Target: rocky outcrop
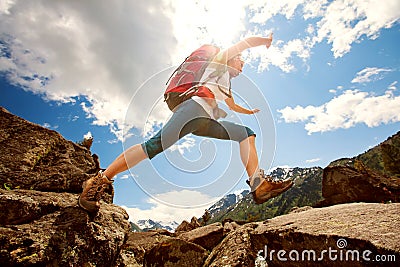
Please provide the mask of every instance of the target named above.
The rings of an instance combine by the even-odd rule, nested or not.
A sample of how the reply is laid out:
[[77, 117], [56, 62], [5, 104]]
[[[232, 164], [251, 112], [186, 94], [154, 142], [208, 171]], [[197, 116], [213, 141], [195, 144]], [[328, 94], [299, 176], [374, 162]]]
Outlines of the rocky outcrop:
[[58, 133], [26, 121], [0, 108], [0, 187], [0, 266], [117, 266], [124, 258], [121, 252], [122, 247], [126, 240], [130, 227], [126, 210], [112, 204], [112, 187], [110, 187], [106, 196], [101, 202], [101, 208], [96, 216], [90, 216], [77, 206], [77, 199], [80, 192], [82, 182], [99, 169], [99, 164], [95, 162], [90, 152], [87, 148], [66, 140]]
[[[99, 169], [89, 150], [84, 147], [65, 139], [58, 133], [25, 120], [8, 112], [4, 109], [0, 109], [0, 184], [3, 188], [12, 189], [25, 189], [42, 191], [63, 192], [77, 193], [81, 192], [81, 184]], [[107, 192], [108, 197], [104, 199], [111, 203], [113, 194], [111, 186]]]
[[359, 202], [376, 202], [374, 203], [396, 202], [400, 202], [400, 179], [395, 177], [389, 177], [367, 169], [357, 169], [353, 167], [342, 166], [326, 167], [324, 170], [322, 186], [322, 195], [325, 199], [316, 206], [327, 206], [344, 203]]
[[[375, 256], [384, 254], [387, 260], [384, 266], [397, 266], [400, 255], [400, 245], [398, 237], [400, 233], [400, 204], [352, 203], [323, 208], [316, 208], [305, 211], [281, 216], [262, 222], [245, 224], [229, 234], [212, 252], [207, 259], [204, 266], [255, 266], [255, 261], [262, 266], [300, 266], [312, 266], [317, 261], [322, 266], [369, 266], [375, 266]], [[331, 258], [327, 252], [331, 250]], [[359, 261], [356, 260], [357, 254]]]
[[373, 202], [377, 203], [394, 202], [400, 202], [400, 132], [397, 133], [378, 145], [355, 157], [351, 158], [338, 159], [330, 163], [323, 171], [322, 190], [322, 195], [324, 199], [315, 206], [319, 207], [333, 205], [342, 203], [361, 202]]

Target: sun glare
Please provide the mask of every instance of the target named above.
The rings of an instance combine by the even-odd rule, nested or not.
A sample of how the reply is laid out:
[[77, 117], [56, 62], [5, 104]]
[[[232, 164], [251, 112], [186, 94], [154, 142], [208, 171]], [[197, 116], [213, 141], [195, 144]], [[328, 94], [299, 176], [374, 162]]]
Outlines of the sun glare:
[[211, 43], [220, 46], [224, 48], [239, 40], [240, 35], [245, 31], [244, 20], [246, 15], [244, 5], [238, 1], [232, 1], [226, 0], [216, 1], [210, 0], [194, 3], [196, 2], [182, 0], [178, 1], [170, 1], [171, 11], [168, 15], [170, 16], [174, 33], [177, 40], [177, 52], [176, 56], [180, 58], [190, 51], [204, 43]]
[[232, 44], [233, 42], [237, 40], [241, 32], [245, 30], [244, 24], [245, 12], [244, 8], [236, 1], [230, 1], [226, 0], [224, 1], [207, 1], [207, 10], [205, 14], [205, 21], [207, 29], [207, 34], [218, 44], [225, 47]]

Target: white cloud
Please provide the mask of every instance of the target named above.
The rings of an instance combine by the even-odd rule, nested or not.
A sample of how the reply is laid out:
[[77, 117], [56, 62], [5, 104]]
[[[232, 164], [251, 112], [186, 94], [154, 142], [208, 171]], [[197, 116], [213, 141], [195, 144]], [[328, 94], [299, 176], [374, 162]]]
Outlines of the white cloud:
[[395, 96], [392, 91], [388, 91], [383, 95], [378, 96], [364, 92], [353, 90], [348, 90], [328, 102], [320, 106], [309, 106], [305, 107], [297, 106], [295, 108], [287, 107], [278, 111], [285, 122], [289, 123], [294, 122], [306, 122], [305, 129], [310, 133], [331, 131], [342, 128], [345, 129], [353, 127], [357, 124], [363, 123], [369, 127], [375, 127], [384, 124], [392, 123], [400, 121], [400, 96]]
[[323, 112], [323, 107], [308, 106], [304, 108], [298, 105], [295, 108], [287, 107], [281, 110], [278, 110], [278, 112], [282, 113], [282, 117], [285, 121], [287, 123], [293, 123], [305, 121], [316, 114]]
[[[302, 38], [296, 38], [285, 43], [279, 40], [275, 41], [268, 51], [265, 49], [251, 50], [252, 59], [260, 59], [260, 64], [257, 70], [262, 71], [268, 68], [269, 65], [278, 66], [283, 72], [290, 72], [296, 70], [292, 60], [295, 56], [306, 62], [311, 54], [311, 50], [317, 43], [325, 41], [332, 44], [332, 49], [335, 58], [340, 57], [349, 52], [353, 43], [360, 41], [363, 36], [373, 39], [377, 38], [382, 28], [390, 28], [400, 17], [400, 2], [396, 0], [381, 1], [371, 0], [370, 1], [360, 0], [345, 1], [341, 0], [332, 1], [322, 0], [297, 0], [293, 1], [289, 0], [283, 1], [250, 1], [248, 4], [251, 16], [250, 22], [264, 24], [278, 14], [284, 15], [287, 19], [291, 19], [294, 15], [296, 10], [300, 10], [302, 6], [302, 15], [305, 20], [313, 19], [318, 21], [314, 24], [309, 24], [305, 30], [306, 35]], [[258, 34], [267, 34], [264, 32], [260, 32], [257, 27], [253, 33]]]
[[[186, 190], [181, 191], [174, 191], [161, 194], [155, 196], [159, 201], [152, 198], [147, 199], [147, 203], [153, 206], [149, 209], [143, 210], [145, 209], [123, 207], [127, 210], [130, 217], [129, 220], [134, 222], [143, 219], [151, 219], [155, 221], [168, 222], [175, 221], [179, 223], [184, 220], [190, 220], [194, 216], [199, 217], [203, 214], [205, 209], [212, 205], [215, 202], [219, 199], [212, 198], [198, 191]], [[177, 203], [187, 208], [181, 208], [168, 205], [161, 203], [161, 201], [165, 203]], [[188, 203], [192, 203], [195, 205], [202, 204], [202, 206], [194, 208], [187, 207]]]
[[292, 18], [296, 9], [306, 1], [304, 0], [282, 0], [280, 1], [248, 1], [249, 5], [253, 15], [250, 21], [256, 23], [264, 24], [270, 19], [274, 17], [275, 15], [280, 14], [284, 15], [288, 19]]
[[190, 149], [196, 146], [196, 141], [193, 137], [187, 136], [185, 136], [175, 144], [170, 147], [169, 149], [172, 151], [179, 151], [180, 154], [184, 154], [185, 150], [188, 151], [192, 150]]
[[49, 123], [46, 122], [41, 125], [44, 127], [50, 129], [56, 129], [60, 126], [57, 125], [54, 125], [54, 126]]
[[321, 160], [320, 158], [316, 158], [307, 160], [306, 159], [306, 163], [313, 163], [317, 162]]
[[314, 25], [309, 23], [305, 30], [306, 36], [301, 39], [294, 39], [285, 43], [277, 40], [269, 50], [260, 50], [256, 53], [252, 51], [253, 57], [260, 59], [259, 72], [267, 69], [268, 65], [273, 65], [278, 67], [285, 72], [290, 72], [296, 69], [290, 60], [296, 56], [305, 61], [310, 57], [310, 51], [317, 43], [325, 41], [332, 44], [332, 50], [335, 58], [340, 57], [349, 52], [353, 43], [360, 41], [363, 36], [372, 39], [377, 39], [379, 32], [382, 28], [391, 28], [400, 18], [400, 2], [396, 0], [381, 1], [371, 0], [367, 1], [363, 0], [353, 0], [349, 1], [339, 0], [334, 1], [320, 0], [286, 0], [284, 1], [250, 1], [248, 5], [252, 18], [249, 20], [254, 23], [264, 24], [278, 14], [284, 15], [288, 19], [292, 18], [297, 10], [302, 7], [302, 15], [305, 20], [313, 19], [317, 21]]
[[290, 72], [296, 69], [291, 59], [295, 56], [303, 60], [303, 62], [306, 62], [310, 56], [313, 44], [310, 38], [306, 38], [304, 39], [295, 39], [291, 40], [286, 43], [282, 41], [278, 40], [266, 51], [265, 47], [260, 47], [256, 49], [252, 49], [249, 53], [253, 60], [259, 58], [260, 62], [258, 67], [258, 71], [262, 72], [270, 65], [276, 66], [285, 72]]
[[[312, 8], [307, 9], [309, 13], [305, 13], [305, 18], [310, 18], [323, 17], [317, 24], [318, 30], [316, 41], [320, 42], [325, 39], [332, 44], [332, 50], [335, 57], [340, 57], [350, 51], [352, 43], [357, 42], [363, 35], [371, 39], [377, 39], [379, 32], [382, 28], [390, 28], [400, 17], [400, 2], [396, 0], [376, 1], [378, 0], [354, 0], [346, 1], [342, 0], [332, 1], [327, 7], [325, 1], [320, 7], [316, 9], [316, 12], [312, 12]], [[315, 5], [315, 0], [311, 2]]]
[[383, 79], [383, 76], [378, 74], [380, 74], [386, 72], [390, 72], [393, 70], [389, 69], [373, 67], [368, 67], [358, 72], [356, 76], [351, 82], [354, 83], [367, 83], [369, 82], [378, 80]]
[[12, 0], [3, 0], [1, 1], [0, 2], [0, 15], [1, 13], [5, 14], [9, 14], [9, 10], [11, 6], [12, 6], [14, 1]]
[[306, 19], [314, 18], [318, 17], [322, 17], [325, 15], [328, 4], [328, 0], [307, 0], [309, 1], [305, 1], [303, 8], [303, 17]]
[[161, 109], [156, 110], [149, 116], [142, 111], [150, 104], [144, 99], [156, 99], [162, 92], [164, 85], [161, 81], [154, 85], [134, 106], [127, 116], [127, 111], [132, 95], [147, 78], [170, 65], [179, 63], [194, 48], [205, 42], [212, 42], [226, 48], [241, 37], [251, 34], [267, 34], [272, 29], [262, 30], [268, 21], [280, 14], [291, 20], [297, 14], [310, 21], [301, 36], [285, 42], [276, 39], [271, 48], [251, 51], [250, 60], [257, 60], [258, 70], [262, 71], [273, 65], [285, 72], [290, 72], [296, 69], [294, 58], [300, 59], [304, 64], [310, 58], [312, 50], [316, 43], [326, 41], [330, 43], [335, 57], [339, 57], [350, 51], [352, 44], [360, 40], [364, 35], [372, 39], [377, 37], [381, 29], [391, 27], [400, 15], [400, 2], [396, 0], [377, 1], [353, 0], [349, 1], [305, 0], [265, 1], [260, 0], [242, 1], [221, 0], [191, 1], [182, 0], [144, 1], [114, 0], [111, 5], [108, 1], [96, 1], [95, 8], [92, 1], [13, 1], [7, 0], [0, 3], [1, 21], [0, 25], [1, 39], [0, 71], [7, 73], [7, 77], [11, 82], [51, 100], [62, 102], [78, 102], [81, 95], [85, 101], [79, 104], [96, 125], [107, 125], [119, 140], [123, 140], [128, 129], [133, 126], [144, 130], [146, 121], [153, 125], [164, 121], [168, 113]]
[[[65, 102], [74, 102], [76, 96], [85, 95], [89, 104], [82, 105], [86, 113], [93, 118], [96, 125], [110, 125], [111, 129], [121, 138], [127, 107], [133, 94], [140, 84], [153, 74], [171, 63], [171, 55], [176, 46], [171, 23], [165, 13], [167, 9], [160, 1], [120, 1], [111, 4], [107, 1], [97, 1], [95, 8], [91, 1], [20, 1], [8, 2], [6, 7], [1, 7], [3, 11], [0, 24], [1, 38], [10, 53], [1, 58], [1, 71], [5, 72], [11, 82], [43, 96], [48, 99]], [[144, 121], [135, 121], [135, 127], [142, 127]], [[141, 112], [141, 106], [138, 106], [136, 112]]]

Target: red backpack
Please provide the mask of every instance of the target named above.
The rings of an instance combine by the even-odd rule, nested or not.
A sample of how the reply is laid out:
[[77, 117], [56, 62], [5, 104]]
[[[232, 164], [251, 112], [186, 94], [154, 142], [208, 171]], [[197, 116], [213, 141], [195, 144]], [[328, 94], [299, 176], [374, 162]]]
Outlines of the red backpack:
[[164, 94], [164, 100], [171, 111], [178, 105], [195, 95], [201, 97], [214, 98], [214, 95], [207, 87], [199, 86], [201, 77], [203, 76], [205, 70], [210, 62], [219, 52], [221, 48], [211, 45], [204, 45], [191, 53], [173, 73], [167, 82], [167, 88]]

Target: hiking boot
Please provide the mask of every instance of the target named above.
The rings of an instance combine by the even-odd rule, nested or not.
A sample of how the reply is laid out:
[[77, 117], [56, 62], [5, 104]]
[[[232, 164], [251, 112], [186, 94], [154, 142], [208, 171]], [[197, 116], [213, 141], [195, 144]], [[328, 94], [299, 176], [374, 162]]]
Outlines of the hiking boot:
[[[253, 183], [252, 190], [256, 183], [256, 189], [251, 192], [253, 196], [253, 200], [254, 200], [256, 204], [262, 204], [270, 199], [275, 197], [288, 190], [293, 184], [293, 183], [290, 179], [277, 181], [272, 179], [270, 176], [265, 175], [263, 170], [260, 170], [258, 174], [253, 179]], [[248, 182], [249, 186], [250, 184], [249, 180]]]
[[101, 171], [98, 174], [85, 181], [82, 186], [83, 190], [82, 194], [78, 197], [78, 205], [83, 209], [91, 213], [97, 213], [100, 207], [100, 202], [99, 202], [104, 190], [114, 181], [108, 179]]

